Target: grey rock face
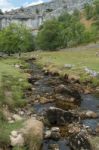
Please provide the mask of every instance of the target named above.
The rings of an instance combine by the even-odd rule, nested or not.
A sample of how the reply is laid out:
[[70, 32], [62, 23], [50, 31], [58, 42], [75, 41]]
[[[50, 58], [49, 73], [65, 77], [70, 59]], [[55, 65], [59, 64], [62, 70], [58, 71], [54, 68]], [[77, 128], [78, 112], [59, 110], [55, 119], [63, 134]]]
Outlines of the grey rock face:
[[11, 12], [7, 12], [3, 15], [0, 15], [0, 29], [1, 29], [7, 26], [12, 23], [20, 23], [25, 25], [30, 28], [34, 31], [36, 32], [41, 24], [45, 21], [54, 17], [56, 17], [58, 16], [64, 11], [72, 12], [73, 10], [77, 9], [81, 10], [79, 9], [83, 8], [84, 4], [87, 3], [92, 3], [93, 0], [52, 0], [51, 2], [39, 4], [40, 5], [25, 7], [27, 8], [22, 8], [10, 11]]

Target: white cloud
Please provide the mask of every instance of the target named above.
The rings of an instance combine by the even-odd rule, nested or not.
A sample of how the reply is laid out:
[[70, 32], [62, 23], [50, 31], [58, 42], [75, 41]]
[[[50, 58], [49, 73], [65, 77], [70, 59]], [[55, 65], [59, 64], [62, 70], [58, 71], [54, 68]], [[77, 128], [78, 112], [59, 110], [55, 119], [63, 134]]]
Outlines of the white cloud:
[[[0, 0], [0, 9], [2, 9], [2, 11], [7, 11], [5, 10], [9, 11], [9, 10], [18, 8], [19, 7], [15, 7], [11, 2], [8, 1], [10, 0]], [[44, 0], [38, 0], [35, 2], [29, 3], [28, 1], [23, 4], [23, 7], [28, 7], [29, 6], [36, 5], [40, 4], [44, 2]], [[49, 1], [51, 0], [47, 0]], [[20, 5], [20, 7], [21, 7], [21, 6]]]
[[0, 9], [4, 10], [2, 11], [10, 10], [14, 8], [13, 4], [11, 3], [7, 0], [0, 0]]
[[40, 4], [44, 2], [43, 0], [38, 0], [38, 1], [30, 3], [28, 2], [27, 2], [22, 6], [26, 7], [34, 5], [36, 5]]

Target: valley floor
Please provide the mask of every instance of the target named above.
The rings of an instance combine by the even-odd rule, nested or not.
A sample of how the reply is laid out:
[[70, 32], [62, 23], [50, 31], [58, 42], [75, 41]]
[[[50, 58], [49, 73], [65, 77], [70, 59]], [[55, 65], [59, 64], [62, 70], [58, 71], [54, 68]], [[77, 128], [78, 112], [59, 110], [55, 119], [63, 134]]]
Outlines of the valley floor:
[[[64, 144], [64, 149], [63, 146], [60, 150], [69, 149], [77, 143], [73, 143], [73, 137], [69, 135], [73, 132], [77, 133], [74, 136], [83, 129], [88, 133], [88, 137], [91, 137], [90, 141], [94, 147], [97, 143], [97, 145], [95, 150], [99, 150], [96, 148], [99, 146], [97, 141], [99, 138], [97, 135], [99, 134], [99, 128], [98, 123], [99, 119], [98, 112], [99, 105], [98, 98], [91, 95], [92, 89], [90, 86], [95, 88], [95, 91], [99, 92], [99, 49], [98, 45], [90, 45], [86, 47], [73, 48], [65, 50], [50, 52], [45, 52], [39, 51], [28, 53], [22, 54], [21, 58], [14, 56], [6, 58], [0, 58], [0, 128], [0, 147], [4, 150], [7, 148], [10, 150], [25, 150], [25, 148], [32, 150], [37, 150], [40, 146], [44, 134], [43, 150], [47, 150], [48, 144], [52, 145], [54, 149]], [[60, 116], [52, 118], [51, 114], [55, 115], [50, 108], [50, 106], [54, 106], [54, 110], [57, 115], [60, 114]], [[66, 145], [67, 140], [67, 136], [70, 137], [70, 146]], [[14, 146], [18, 144], [14, 142], [21, 142], [21, 148]], [[85, 126], [79, 123], [77, 116], [81, 117], [81, 121]], [[68, 116], [66, 119], [65, 113], [69, 114], [69, 121], [72, 120], [68, 124]], [[23, 144], [24, 136], [27, 147], [22, 146]], [[44, 139], [50, 134], [50, 138], [55, 140]], [[44, 110], [49, 110], [46, 118], [44, 114], [47, 112]], [[84, 94], [82, 97], [83, 101], [82, 103], [80, 94]], [[61, 139], [57, 142], [54, 141], [58, 139], [56, 138]], [[92, 126], [92, 130], [88, 127], [88, 126]], [[90, 148], [87, 150], [91, 150], [89, 144], [87, 143]], [[96, 134], [95, 137], [91, 134]], [[77, 119], [76, 122], [73, 120]], [[43, 128], [43, 123], [44, 125], [44, 131]], [[66, 123], [64, 126], [62, 124]], [[58, 128], [53, 128], [55, 126]], [[66, 137], [64, 140], [64, 135]], [[78, 141], [80, 138], [78, 136]], [[37, 145], [39, 147], [34, 147]], [[63, 120], [60, 118], [63, 117]], [[62, 125], [63, 127], [59, 127]], [[50, 127], [49, 122], [51, 125]], [[87, 104], [90, 103], [90, 105]], [[85, 106], [88, 105], [88, 107]]]

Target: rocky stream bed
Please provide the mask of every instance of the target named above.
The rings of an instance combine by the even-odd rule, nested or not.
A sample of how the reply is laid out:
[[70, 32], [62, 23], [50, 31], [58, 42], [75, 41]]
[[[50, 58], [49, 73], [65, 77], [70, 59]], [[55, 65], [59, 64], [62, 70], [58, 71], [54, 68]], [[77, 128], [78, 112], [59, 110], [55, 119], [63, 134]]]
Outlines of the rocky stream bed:
[[62, 77], [61, 78], [57, 72], [52, 73], [37, 66], [32, 60], [28, 60], [29, 65], [29, 69], [26, 71], [31, 75], [28, 79], [29, 83], [31, 83], [32, 87], [25, 92], [25, 97], [27, 98], [28, 102], [33, 110], [33, 113], [28, 114], [32, 116], [34, 116], [39, 120], [43, 122], [44, 124], [43, 140], [42, 143], [41, 150], [72, 150], [70, 149], [77, 150], [98, 150], [99, 146], [97, 143], [93, 145], [93, 144], [90, 139], [93, 138], [99, 137], [99, 98], [93, 95], [89, 94], [84, 94], [84, 90], [81, 86], [79, 81], [77, 80], [69, 80], [67, 76]]

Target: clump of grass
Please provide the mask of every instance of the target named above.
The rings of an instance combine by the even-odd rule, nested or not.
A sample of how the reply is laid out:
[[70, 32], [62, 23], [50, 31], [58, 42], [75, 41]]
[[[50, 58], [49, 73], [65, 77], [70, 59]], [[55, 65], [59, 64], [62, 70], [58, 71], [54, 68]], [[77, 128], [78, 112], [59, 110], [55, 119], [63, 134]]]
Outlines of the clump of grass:
[[41, 146], [41, 141], [40, 137], [39, 137], [36, 135], [32, 133], [35, 132], [30, 130], [30, 132], [27, 132], [29, 133], [25, 135], [25, 140], [26, 146], [28, 150], [39, 150]]

